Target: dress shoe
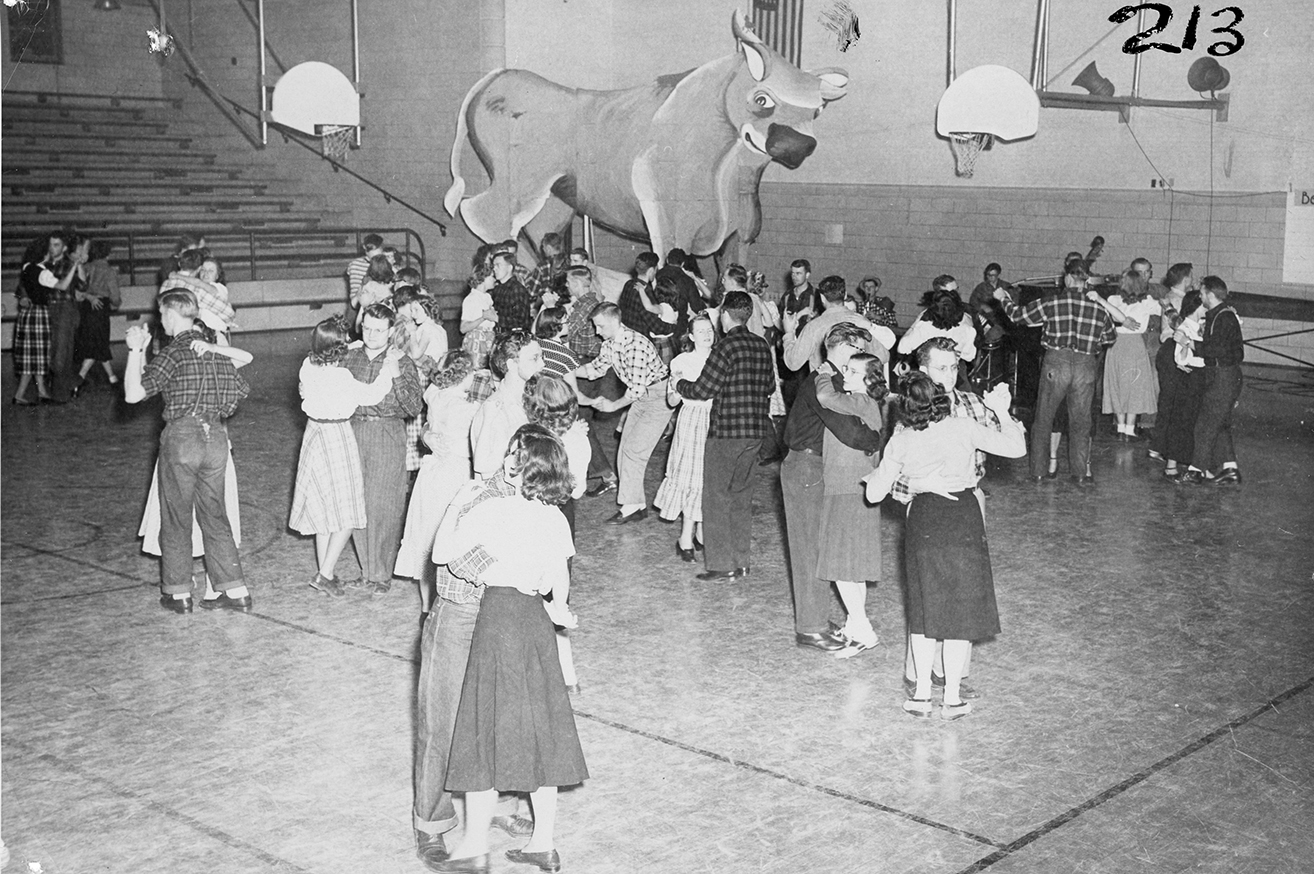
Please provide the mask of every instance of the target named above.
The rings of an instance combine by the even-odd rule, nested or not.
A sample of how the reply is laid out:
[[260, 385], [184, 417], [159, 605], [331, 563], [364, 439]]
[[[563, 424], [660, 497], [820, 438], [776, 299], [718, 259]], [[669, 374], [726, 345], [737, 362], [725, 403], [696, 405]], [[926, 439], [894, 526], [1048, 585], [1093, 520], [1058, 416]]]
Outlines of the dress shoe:
[[189, 596], [179, 599], [167, 594], [160, 597], [160, 605], [165, 609], [178, 614], [185, 614], [192, 613], [194, 604], [193, 598]]
[[1184, 485], [1198, 485], [1204, 482], [1204, 476], [1202, 471], [1188, 469], [1178, 473], [1173, 479], [1173, 483]]
[[607, 524], [614, 524], [618, 525], [641, 521], [645, 520], [648, 515], [648, 507], [644, 508], [627, 515], [618, 510], [614, 515], [607, 520]]
[[695, 549], [691, 547], [686, 549], [680, 545], [677, 540], [676, 549], [677, 554], [683, 561], [691, 563], [697, 561], [695, 553]]
[[695, 535], [693, 538], [694, 549], [697, 551], [704, 551], [704, 544], [702, 540]]
[[1146, 454], [1149, 458], [1157, 460], [1163, 460], [1163, 455], [1158, 451], [1154, 449], [1148, 449]]
[[597, 497], [606, 493], [617, 489], [617, 482], [614, 480], [609, 480], [603, 479], [596, 485], [589, 488], [585, 491], [585, 497]]
[[1087, 487], [1095, 485], [1095, 480], [1093, 476], [1089, 474], [1082, 476], [1072, 476], [1071, 480], [1073, 484], [1082, 487]]
[[834, 652], [842, 649], [847, 645], [846, 641], [837, 638], [830, 631], [822, 632], [802, 633], [796, 632], [796, 645], [815, 649], [825, 652]]
[[426, 868], [438, 874], [490, 874], [490, 858], [488, 852], [480, 855], [456, 859], [437, 860], [432, 862], [425, 860]]
[[[975, 699], [980, 697], [980, 693], [976, 690], [963, 678], [960, 682], [960, 697], [964, 699]], [[933, 688], [943, 690], [946, 684], [946, 680], [944, 676], [935, 674], [933, 671], [931, 676]]]
[[1037, 475], [1028, 475], [1027, 480], [1034, 484], [1038, 484], [1043, 483], [1044, 477]]
[[334, 597], [344, 597], [346, 593], [344, 585], [338, 578], [328, 579], [317, 573], [308, 584], [316, 590]]
[[11, 405], [24, 406], [36, 406], [38, 402], [26, 399], [25, 398], [13, 397], [11, 400]]
[[415, 833], [418, 857], [427, 864], [431, 862], [443, 862], [449, 857], [443, 833], [432, 834], [416, 829]]
[[73, 399], [76, 399], [86, 387], [88, 385], [88, 381], [84, 378], [79, 381], [79, 383], [71, 389], [70, 394]]
[[493, 816], [491, 825], [504, 831], [511, 836], [528, 838], [533, 834], [534, 826], [533, 820], [519, 814], [514, 814], [503, 816]]
[[541, 870], [547, 872], [558, 872], [561, 868], [560, 856], [555, 849], [543, 852], [527, 852], [513, 849], [506, 852], [506, 858], [513, 863], [535, 865]]
[[1054, 480], [1058, 478], [1058, 473], [1057, 469], [1048, 471], [1045, 475], [1045, 479]]
[[741, 567], [728, 571], [707, 571], [697, 574], [695, 578], [701, 581], [721, 581], [741, 578], [748, 575], [749, 569], [745, 567]]
[[218, 597], [211, 599], [202, 599], [201, 604], [202, 608], [208, 610], [227, 609], [249, 614], [252, 607], [252, 598], [250, 594], [235, 598], [231, 598], [225, 593], [221, 593]]
[[1239, 485], [1243, 482], [1238, 468], [1226, 468], [1212, 480], [1214, 485], [1230, 484]]

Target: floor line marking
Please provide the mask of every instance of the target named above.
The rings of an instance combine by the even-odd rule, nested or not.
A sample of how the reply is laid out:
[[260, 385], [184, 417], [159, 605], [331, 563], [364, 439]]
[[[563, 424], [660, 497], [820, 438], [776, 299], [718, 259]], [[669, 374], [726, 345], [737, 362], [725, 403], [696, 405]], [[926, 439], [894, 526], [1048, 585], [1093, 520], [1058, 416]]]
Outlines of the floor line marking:
[[964, 869], [958, 874], [972, 874], [983, 871], [1028, 845], [1075, 820], [1083, 814], [1118, 796], [1167, 768], [1203, 749], [1222, 737], [1229, 735], [1233, 730], [1273, 710], [1279, 705], [1314, 686], [1314, 676], [1275, 696], [1249, 712], [1219, 727], [1080, 804], [1075, 806]]
[[[51, 754], [40, 753], [35, 755], [36, 759], [92, 783], [121, 798], [137, 802], [158, 814], [189, 827], [233, 849], [248, 853], [274, 869], [303, 874], [312, 874], [312, 872], [241, 839], [134, 791], [118, 785], [111, 781], [86, 771]], [[36, 753], [26, 743], [7, 739], [6, 743], [21, 748], [29, 754]]]

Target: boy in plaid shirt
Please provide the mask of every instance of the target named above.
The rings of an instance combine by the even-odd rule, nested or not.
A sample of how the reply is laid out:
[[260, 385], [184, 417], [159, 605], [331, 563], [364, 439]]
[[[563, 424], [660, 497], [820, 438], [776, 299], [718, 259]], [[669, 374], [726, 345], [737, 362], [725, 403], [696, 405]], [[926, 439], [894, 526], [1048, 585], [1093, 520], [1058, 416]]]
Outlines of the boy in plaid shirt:
[[229, 443], [224, 420], [233, 414], [240, 400], [249, 394], [249, 386], [237, 372], [233, 359], [248, 357], [239, 350], [213, 345], [195, 325], [199, 306], [191, 291], [177, 289], [161, 293], [158, 302], [162, 328], [173, 341], [147, 366], [144, 362], [145, 349], [151, 342], [150, 330], [142, 325], [131, 328], [126, 337], [129, 353], [125, 377], [125, 401], [135, 404], [158, 393], [164, 397], [165, 428], [160, 437], [159, 478], [161, 504], [162, 608], [181, 614], [192, 612], [192, 512], [202, 533], [208, 579], [218, 594], [207, 593], [201, 605], [206, 608], [250, 611], [252, 604], [225, 509], [224, 481]]

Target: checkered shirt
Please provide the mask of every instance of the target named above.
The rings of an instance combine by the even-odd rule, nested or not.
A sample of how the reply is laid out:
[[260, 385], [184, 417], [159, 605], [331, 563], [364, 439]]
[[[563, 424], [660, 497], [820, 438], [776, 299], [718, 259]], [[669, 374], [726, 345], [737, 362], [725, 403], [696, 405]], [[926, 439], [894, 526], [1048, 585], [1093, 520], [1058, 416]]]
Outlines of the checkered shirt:
[[714, 347], [697, 381], [678, 380], [677, 391], [685, 398], [697, 400], [713, 399], [708, 437], [713, 438], [760, 438], [765, 436], [769, 412], [769, 398], [775, 388], [771, 346], [764, 340], [741, 325], [731, 329]]
[[574, 301], [565, 321], [566, 343], [581, 361], [593, 360], [599, 353], [603, 342], [597, 335], [590, 317], [593, 309], [601, 302], [596, 293], [590, 290]]
[[[454, 603], [476, 603], [481, 600], [484, 588], [478, 581], [481, 574], [494, 564], [495, 560], [482, 547], [476, 546], [448, 564], [437, 566], [436, 591], [438, 597]], [[469, 512], [485, 500], [516, 495], [516, 490], [499, 475], [486, 481], [481, 489], [464, 505], [459, 508], [457, 519], [458, 524]]]
[[[423, 388], [415, 365], [409, 357], [403, 356], [398, 362], [400, 373], [393, 381], [392, 388], [378, 405], [358, 408], [352, 418], [358, 420], [370, 418], [407, 418], [418, 416], [423, 408]], [[387, 356], [383, 351], [372, 360], [362, 346], [348, 351], [342, 366], [346, 367], [359, 382], [372, 383], [380, 375]]]
[[495, 285], [489, 292], [499, 319], [497, 327], [498, 332], [529, 331], [532, 323], [531, 297], [525, 286], [517, 278], [511, 278], [506, 282]]
[[[955, 390], [950, 393], [952, 405], [951, 415], [962, 418], [970, 418], [981, 424], [996, 430], [1001, 430], [1001, 424], [997, 415], [986, 407], [981, 397], [975, 393]], [[910, 489], [908, 477], [901, 475], [892, 486], [891, 494], [898, 502], [908, 504], [916, 494]], [[985, 453], [977, 449], [975, 453], [975, 475], [977, 483], [985, 476]]]
[[639, 280], [633, 279], [626, 283], [617, 302], [621, 310], [622, 322], [626, 327], [647, 337], [670, 335], [676, 330], [676, 326], [663, 320], [656, 314], [649, 311], [644, 307], [640, 294], [640, 288], [646, 289], [651, 300], [652, 288]]
[[197, 278], [174, 272], [161, 285], [159, 294], [176, 289], [186, 289], [194, 294], [201, 309], [212, 313], [224, 322], [230, 330], [236, 327], [235, 311], [227, 299], [219, 294], [215, 287]]
[[213, 354], [199, 355], [191, 350], [191, 342], [203, 339], [199, 332], [189, 330], [178, 335], [144, 369], [141, 382], [146, 397], [163, 394], [165, 402], [163, 416], [166, 422], [191, 415], [216, 415], [226, 419], [235, 412], [239, 401], [248, 396], [250, 389], [229, 358]]
[[578, 374], [588, 379], [597, 379], [604, 375], [609, 367], [615, 368], [618, 378], [627, 385], [625, 396], [633, 401], [642, 397], [652, 385], [659, 383], [668, 378], [669, 372], [653, 344], [647, 337], [622, 326], [616, 336], [604, 342], [597, 357], [579, 369]]
[[535, 303], [541, 301], [543, 294], [551, 290], [557, 277], [564, 275], [566, 265], [564, 258], [558, 256], [543, 262], [529, 273], [528, 277], [524, 280], [524, 284]]
[[1086, 298], [1084, 292], [1078, 289], [1064, 289], [1053, 295], [1047, 295], [1019, 308], [1007, 294], [1001, 304], [1008, 317], [1016, 323], [1031, 327], [1043, 327], [1042, 345], [1047, 349], [1070, 349], [1084, 354], [1095, 355], [1104, 346], [1112, 345], [1116, 339], [1116, 325], [1102, 306]]

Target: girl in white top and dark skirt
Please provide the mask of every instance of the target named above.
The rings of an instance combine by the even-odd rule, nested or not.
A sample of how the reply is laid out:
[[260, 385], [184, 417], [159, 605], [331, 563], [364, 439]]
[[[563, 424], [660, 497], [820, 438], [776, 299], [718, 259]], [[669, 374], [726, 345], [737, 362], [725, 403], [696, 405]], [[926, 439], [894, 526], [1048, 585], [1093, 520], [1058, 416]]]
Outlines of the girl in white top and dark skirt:
[[947, 481], [946, 494], [919, 493], [910, 502], [905, 529], [905, 608], [916, 677], [916, 693], [903, 704], [904, 711], [915, 717], [931, 716], [931, 674], [936, 640], [942, 640], [945, 677], [943, 719], [957, 719], [971, 712], [971, 703], [961, 700], [960, 683], [970, 642], [996, 635], [1000, 629], [989, 554], [980, 506], [973, 492], [976, 449], [1011, 458], [1022, 458], [1027, 451], [1024, 427], [1009, 415], [1011, 398], [1006, 388], [985, 395], [985, 404], [999, 417], [1000, 432], [969, 418], [951, 416], [951, 399], [928, 375], [917, 371], [908, 376], [902, 403], [902, 427], [890, 438], [879, 466], [866, 480], [866, 498], [873, 503], [883, 500], [901, 474], [915, 480], [937, 473]]

